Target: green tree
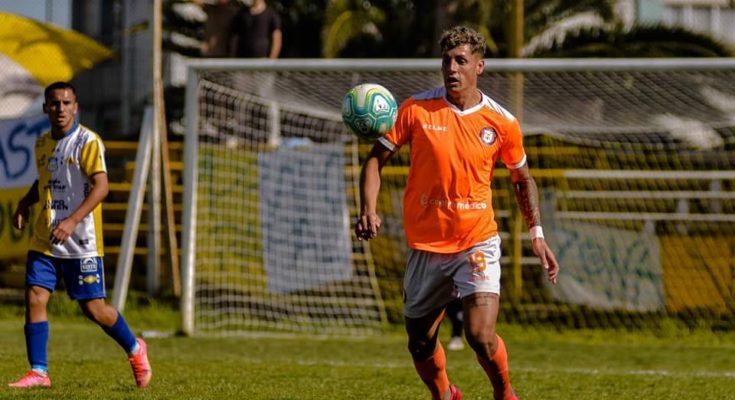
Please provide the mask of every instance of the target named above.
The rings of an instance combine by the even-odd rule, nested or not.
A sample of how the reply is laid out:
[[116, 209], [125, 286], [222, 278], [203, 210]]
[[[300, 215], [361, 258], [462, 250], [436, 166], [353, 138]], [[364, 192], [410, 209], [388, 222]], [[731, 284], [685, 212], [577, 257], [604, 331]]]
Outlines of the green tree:
[[325, 24], [322, 35], [323, 40], [322, 45], [323, 55], [327, 58], [335, 58], [348, 48], [350, 42], [357, 43], [374, 44], [371, 48], [382, 44], [384, 37], [381, 30], [384, 26], [386, 18], [385, 11], [379, 6], [370, 1], [352, 0], [334, 0], [329, 3], [325, 13]]
[[[550, 36], [564, 36], [567, 31], [589, 26], [595, 26], [615, 23], [614, 7], [617, 0], [524, 0], [524, 43], [532, 43], [541, 41]], [[491, 21], [492, 34], [499, 45], [497, 56], [509, 57], [508, 46], [511, 40], [510, 24], [503, 22], [510, 20], [513, 10], [511, 1], [495, 1], [495, 8], [494, 17]]]
[[[459, 24], [471, 26], [488, 37], [488, 55], [494, 57], [508, 57], [511, 37], [509, 21], [513, 13], [513, 1], [492, 0], [332, 0], [327, 2], [322, 33], [322, 55], [326, 57], [433, 57], [439, 56], [438, 39], [444, 29]], [[636, 26], [626, 30], [615, 17], [615, 0], [525, 0], [524, 5], [524, 37], [526, 45], [523, 53], [528, 57], [654, 57], [730, 56], [733, 51], [709, 36], [695, 33], [681, 27], [651, 26]]]
[[339, 57], [430, 57], [439, 55], [438, 41], [442, 31], [447, 28], [460, 23], [473, 27], [489, 38], [489, 48], [497, 49], [485, 21], [490, 21], [493, 2], [485, 0], [427, 0], [423, 1], [399, 0], [334, 0], [329, 3], [325, 12], [325, 25], [323, 31], [322, 53], [326, 58]]
[[550, 47], [536, 49], [530, 56], [535, 57], [562, 57], [566, 58], [591, 57], [730, 57], [734, 55], [733, 50], [709, 36], [692, 32], [682, 28], [658, 25], [652, 26], [636, 26], [630, 29], [623, 29], [619, 24], [611, 27], [603, 28], [594, 27], [581, 30], [567, 35], [563, 41], [554, 42]]
[[325, 13], [329, 0], [275, 0], [268, 3], [280, 14], [282, 20], [283, 42], [281, 57], [290, 58], [317, 58], [322, 56], [322, 48], [321, 30], [324, 25]]
[[[512, 13], [512, 2], [499, 0], [365, 0], [333, 0], [327, 4], [322, 48], [324, 57], [364, 56], [371, 57], [434, 57], [439, 55], [438, 40], [443, 30], [458, 24], [470, 26], [487, 36], [490, 56], [507, 56], [507, 46], [510, 36], [507, 23]], [[602, 20], [610, 20], [613, 16], [613, 0], [535, 0], [526, 2], [525, 7], [526, 22], [525, 27], [525, 37], [532, 37], [562, 21], [578, 15], [593, 15]]]

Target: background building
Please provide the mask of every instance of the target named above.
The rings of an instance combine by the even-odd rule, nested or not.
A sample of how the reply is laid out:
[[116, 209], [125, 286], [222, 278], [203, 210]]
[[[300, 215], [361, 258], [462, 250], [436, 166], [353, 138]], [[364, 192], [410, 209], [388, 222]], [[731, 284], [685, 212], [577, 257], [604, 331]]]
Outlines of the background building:
[[95, 127], [108, 136], [123, 136], [136, 135], [139, 129], [144, 106], [150, 101], [152, 84], [152, 2], [144, 0], [73, 0], [72, 5], [72, 28], [86, 34], [116, 51], [119, 56], [80, 75], [75, 79], [83, 104], [82, 108], [85, 112], [86, 123]]
[[139, 129], [143, 106], [149, 101], [152, 84], [152, 51], [151, 36], [152, 2], [143, 0], [26, 0], [22, 1], [0, 0], [0, 10], [45, 22], [51, 22], [61, 27], [81, 32], [113, 50], [117, 56], [97, 65], [91, 70], [80, 73], [73, 79], [82, 105], [80, 112], [83, 122], [108, 137], [129, 136], [136, 135]]

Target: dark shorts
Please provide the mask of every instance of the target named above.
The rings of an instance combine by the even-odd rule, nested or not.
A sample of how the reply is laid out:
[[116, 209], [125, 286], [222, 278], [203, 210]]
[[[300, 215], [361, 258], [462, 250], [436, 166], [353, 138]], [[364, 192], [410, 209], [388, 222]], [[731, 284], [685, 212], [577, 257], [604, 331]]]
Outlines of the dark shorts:
[[88, 300], [102, 298], [107, 298], [104, 283], [104, 269], [101, 257], [87, 257], [71, 259], [56, 258], [39, 252], [29, 251], [26, 266], [26, 285], [43, 287], [53, 292], [57, 285], [58, 280], [63, 278], [69, 297], [74, 300]]

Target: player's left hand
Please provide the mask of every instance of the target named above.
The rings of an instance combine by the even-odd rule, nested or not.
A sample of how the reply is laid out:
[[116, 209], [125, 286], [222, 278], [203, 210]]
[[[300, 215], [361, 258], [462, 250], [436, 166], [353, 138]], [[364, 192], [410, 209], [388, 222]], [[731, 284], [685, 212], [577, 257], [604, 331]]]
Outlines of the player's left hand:
[[60, 222], [52, 231], [50, 236], [50, 240], [52, 244], [57, 245], [62, 243], [69, 238], [74, 231], [77, 224], [70, 218], [66, 218]]
[[355, 233], [359, 241], [360, 240], [370, 240], [376, 237], [380, 228], [382, 222], [379, 216], [375, 213], [363, 213], [358, 219], [355, 225]]
[[556, 284], [559, 271], [559, 265], [553, 252], [543, 238], [532, 239], [533, 252], [538, 256], [541, 262], [541, 266], [547, 271], [548, 279], [552, 284]]
[[19, 204], [15, 211], [13, 215], [13, 227], [19, 230], [22, 230], [28, 220], [29, 211], [28, 208], [23, 206]]

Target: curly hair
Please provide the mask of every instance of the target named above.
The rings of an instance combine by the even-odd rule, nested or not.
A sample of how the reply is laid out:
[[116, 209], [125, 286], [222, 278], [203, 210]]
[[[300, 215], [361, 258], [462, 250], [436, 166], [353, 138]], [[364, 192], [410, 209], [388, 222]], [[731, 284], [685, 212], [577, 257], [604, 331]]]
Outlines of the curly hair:
[[473, 54], [477, 54], [484, 56], [486, 45], [486, 39], [479, 33], [473, 29], [466, 26], [456, 26], [443, 32], [439, 43], [440, 43], [442, 54], [456, 47], [466, 44], [469, 46]]

